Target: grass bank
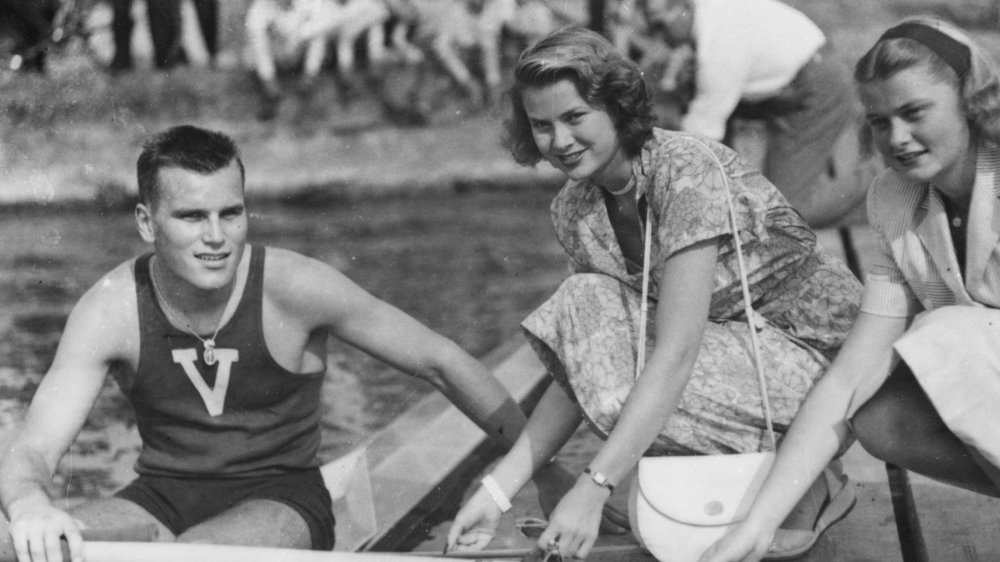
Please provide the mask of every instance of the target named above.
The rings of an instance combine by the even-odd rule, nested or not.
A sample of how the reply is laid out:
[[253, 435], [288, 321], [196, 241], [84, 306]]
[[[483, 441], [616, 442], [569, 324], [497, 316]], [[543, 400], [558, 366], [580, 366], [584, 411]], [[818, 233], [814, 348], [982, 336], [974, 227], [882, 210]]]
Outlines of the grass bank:
[[257, 99], [253, 81], [245, 71], [184, 67], [168, 71], [138, 70], [124, 74], [109, 74], [82, 55], [54, 60], [46, 76], [0, 70], [0, 204], [15, 205], [54, 204], [92, 204], [113, 206], [129, 200], [135, 191], [134, 163], [142, 141], [152, 133], [175, 124], [194, 123], [228, 133], [240, 144], [248, 170], [247, 186], [249, 198], [290, 200], [308, 204], [331, 198], [482, 188], [507, 188], [525, 183], [551, 183], [553, 174], [518, 167], [506, 155], [499, 142], [498, 116], [492, 110], [473, 110], [439, 81], [421, 86], [427, 109], [425, 124], [402, 124], [386, 107], [386, 100], [414, 88], [405, 69], [397, 69], [379, 82], [383, 97], [363, 91], [348, 100], [329, 78], [321, 82], [309, 100], [288, 95], [276, 119], [262, 123], [255, 118]]
[[[265, 199], [290, 200], [311, 204], [324, 199], [487, 187], [503, 188], [556, 181], [551, 170], [527, 170], [512, 163], [499, 145], [496, 111], [472, 112], [440, 78], [416, 87], [415, 74], [404, 68], [392, 68], [348, 99], [327, 74], [310, 100], [288, 98], [276, 120], [261, 123], [254, 118], [257, 102], [253, 81], [246, 71], [182, 67], [166, 72], [142, 70], [112, 76], [86, 54], [54, 53], [47, 77], [0, 69], [0, 205], [73, 204], [113, 206], [129, 201], [135, 189], [134, 164], [142, 140], [154, 132], [178, 123], [195, 123], [227, 132], [241, 144], [248, 168], [248, 197]], [[888, 2], [857, 0], [785, 0], [811, 16], [828, 33], [840, 56], [852, 64], [884, 29], [903, 16], [926, 11], [954, 19], [999, 54], [997, 0], [899, 0]], [[425, 125], [404, 127], [386, 111], [385, 100], [404, 107], [407, 93], [415, 90], [428, 111]]]

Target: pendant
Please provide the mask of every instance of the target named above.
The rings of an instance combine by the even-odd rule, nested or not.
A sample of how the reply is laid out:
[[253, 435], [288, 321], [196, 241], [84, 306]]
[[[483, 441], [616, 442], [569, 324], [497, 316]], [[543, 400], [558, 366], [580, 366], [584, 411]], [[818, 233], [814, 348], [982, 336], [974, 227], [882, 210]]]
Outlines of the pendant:
[[208, 340], [204, 341], [203, 357], [205, 365], [212, 366], [217, 362], [217, 358], [215, 352], [215, 343], [213, 339]]

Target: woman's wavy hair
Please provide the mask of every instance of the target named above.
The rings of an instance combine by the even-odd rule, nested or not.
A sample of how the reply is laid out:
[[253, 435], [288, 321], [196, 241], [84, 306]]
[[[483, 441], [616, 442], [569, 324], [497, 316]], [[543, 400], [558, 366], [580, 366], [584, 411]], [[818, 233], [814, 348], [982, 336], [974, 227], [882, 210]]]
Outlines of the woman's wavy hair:
[[[959, 93], [962, 109], [972, 130], [980, 136], [1000, 143], [1000, 83], [993, 60], [963, 31], [953, 24], [932, 16], [917, 16], [902, 20], [900, 24], [913, 23], [936, 29], [968, 47], [970, 54], [969, 70], [964, 78], [959, 76], [943, 59], [922, 43], [908, 38], [880, 39], [856, 64], [854, 78], [858, 85], [886, 79], [901, 71], [924, 64], [933, 78], [952, 85]], [[870, 127], [864, 125], [859, 129], [862, 151], [867, 155], [872, 155], [874, 150]]]
[[593, 107], [606, 110], [613, 122], [625, 153], [630, 157], [638, 156], [643, 145], [652, 133], [654, 120], [650, 97], [641, 72], [636, 64], [617, 51], [610, 42], [596, 32], [577, 26], [568, 26], [555, 31], [521, 53], [513, 71], [514, 83], [505, 93], [510, 113], [505, 121], [503, 142], [518, 163], [529, 166], [537, 164], [543, 157], [534, 141], [531, 126], [523, 106], [523, 93], [526, 88], [547, 86], [564, 79], [572, 81], [583, 100]]

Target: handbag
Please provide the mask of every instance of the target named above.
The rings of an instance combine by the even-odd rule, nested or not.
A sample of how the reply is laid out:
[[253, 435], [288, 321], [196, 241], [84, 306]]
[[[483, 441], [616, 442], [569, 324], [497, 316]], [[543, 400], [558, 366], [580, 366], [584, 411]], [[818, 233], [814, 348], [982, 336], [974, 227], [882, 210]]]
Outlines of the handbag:
[[[722, 172], [735, 245], [747, 320], [771, 451], [741, 454], [715, 455], [642, 457], [629, 492], [629, 519], [633, 532], [640, 544], [658, 560], [665, 562], [694, 562], [733, 526], [745, 518], [774, 461], [776, 444], [759, 349], [757, 317], [752, 308], [736, 215], [725, 170], [715, 153], [700, 141], [694, 140], [709, 153]], [[639, 376], [644, 367], [651, 236], [650, 210], [647, 206], [642, 295], [640, 314], [638, 351], [635, 377]]]

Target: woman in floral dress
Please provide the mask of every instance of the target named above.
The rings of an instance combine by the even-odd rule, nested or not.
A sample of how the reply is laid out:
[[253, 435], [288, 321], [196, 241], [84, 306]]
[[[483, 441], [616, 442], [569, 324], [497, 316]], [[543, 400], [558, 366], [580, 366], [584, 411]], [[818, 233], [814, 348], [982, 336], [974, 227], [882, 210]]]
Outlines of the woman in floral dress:
[[[516, 65], [507, 140], [515, 159], [530, 166], [545, 158], [569, 178], [551, 206], [556, 234], [569, 255], [573, 273], [548, 300], [522, 323], [528, 339], [557, 383], [549, 386], [518, 442], [459, 513], [449, 535], [450, 546], [473, 549], [485, 547], [511, 497], [557, 452], [584, 419], [606, 442], [554, 510], [538, 545], [558, 548], [563, 556], [586, 557], [596, 537], [605, 500], [644, 455], [737, 453], [759, 451], [766, 429], [743, 303], [725, 181], [732, 195], [754, 308], [760, 317], [762, 358], [776, 431], [786, 430], [805, 395], [823, 373], [845, 337], [859, 306], [860, 284], [844, 265], [820, 248], [812, 231], [773, 185], [726, 146], [686, 134], [654, 129], [645, 85], [637, 68], [599, 35], [578, 27], [559, 30], [524, 52]], [[648, 352], [641, 376], [635, 379], [643, 269], [645, 227], [652, 229], [649, 272]], [[821, 477], [818, 506], [827, 495], [850, 493], [848, 485], [828, 491]]]

